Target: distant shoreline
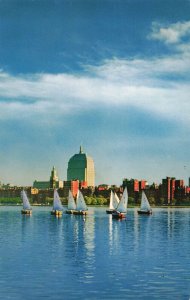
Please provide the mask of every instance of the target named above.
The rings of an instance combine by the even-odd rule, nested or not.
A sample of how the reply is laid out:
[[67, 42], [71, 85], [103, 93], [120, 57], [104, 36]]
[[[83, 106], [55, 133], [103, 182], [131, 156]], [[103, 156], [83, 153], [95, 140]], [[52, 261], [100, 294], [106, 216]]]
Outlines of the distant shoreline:
[[[161, 206], [152, 206], [153, 210], [155, 208], [190, 208], [190, 205], [170, 205], [172, 206], [168, 205], [163, 205]], [[22, 204], [18, 204], [6, 203], [7, 204], [0, 203], [0, 207], [4, 207], [8, 206], [15, 207], [22, 207]], [[51, 203], [50, 205], [44, 204], [43, 204], [31, 204], [32, 207], [52, 207]], [[88, 207], [100, 207], [98, 208], [102, 207], [106, 208], [109, 206], [105, 205], [101, 205], [97, 204], [98, 205], [88, 205]], [[128, 208], [140, 208], [140, 205], [136, 205], [136, 206], [129, 205]], [[67, 205], [63, 205], [64, 208]]]

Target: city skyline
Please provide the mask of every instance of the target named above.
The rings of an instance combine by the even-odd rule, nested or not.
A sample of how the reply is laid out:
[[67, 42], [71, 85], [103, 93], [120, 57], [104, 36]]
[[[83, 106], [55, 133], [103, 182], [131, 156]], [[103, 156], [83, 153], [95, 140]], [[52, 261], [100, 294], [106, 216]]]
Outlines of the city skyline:
[[45, 179], [51, 168], [55, 165], [60, 178], [66, 178], [67, 164], [70, 157], [77, 152], [81, 142], [86, 153], [93, 157], [96, 171], [96, 183], [120, 184], [123, 177], [145, 179], [149, 182], [159, 182], [167, 176], [185, 179], [186, 185], [190, 170], [188, 150], [190, 146], [189, 136], [190, 126], [189, 110], [190, 50], [190, 1], [186, 0], [174, 1], [169, 0], [163, 1], [136, 0], [118, 1], [111, 0], [97, 1], [16, 1], [0, 1], [0, 127], [0, 181], [4, 183], [8, 182], [18, 185], [31, 185], [34, 179]]

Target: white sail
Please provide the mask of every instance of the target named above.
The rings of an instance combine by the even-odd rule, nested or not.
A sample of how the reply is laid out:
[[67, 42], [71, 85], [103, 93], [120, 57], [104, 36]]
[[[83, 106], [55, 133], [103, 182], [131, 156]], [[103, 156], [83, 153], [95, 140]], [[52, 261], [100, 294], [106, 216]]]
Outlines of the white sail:
[[117, 211], [122, 213], [126, 213], [127, 209], [128, 199], [128, 194], [127, 189], [126, 187], [123, 193], [122, 197], [117, 207]]
[[25, 190], [21, 191], [21, 196], [23, 203], [23, 209], [26, 210], [30, 210], [31, 208], [27, 195], [25, 191], [23, 191]]
[[116, 209], [118, 205], [120, 200], [119, 199], [116, 193], [114, 193], [114, 199], [113, 203], [114, 209]]
[[141, 206], [140, 210], [147, 211], [151, 210], [151, 208], [148, 200], [144, 191], [142, 191]]
[[112, 191], [111, 190], [110, 197], [109, 209], [115, 209], [113, 202], [114, 200], [114, 195]]
[[58, 193], [56, 189], [55, 188], [54, 193], [53, 206], [53, 210], [62, 210], [63, 209], [61, 201]]
[[76, 202], [76, 210], [79, 211], [86, 211], [87, 209], [87, 207], [83, 196], [81, 192], [78, 190]]
[[75, 200], [74, 199], [72, 194], [70, 190], [69, 189], [68, 203], [68, 210], [75, 210], [76, 208]]

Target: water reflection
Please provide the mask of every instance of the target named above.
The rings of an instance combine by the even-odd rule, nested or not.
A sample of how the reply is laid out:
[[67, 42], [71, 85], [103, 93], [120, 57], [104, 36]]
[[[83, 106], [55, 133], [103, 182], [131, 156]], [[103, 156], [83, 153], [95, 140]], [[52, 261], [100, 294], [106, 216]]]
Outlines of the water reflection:
[[174, 210], [170, 208], [168, 208], [167, 215], [168, 224], [167, 225], [168, 233], [168, 237], [172, 238], [174, 232], [175, 224], [175, 210]]
[[94, 248], [95, 247], [94, 244], [95, 233], [94, 226], [94, 217], [92, 216], [88, 217], [87, 215], [86, 217], [80, 216], [72, 216], [74, 217], [73, 222], [73, 235], [75, 247], [75, 253], [77, 257], [79, 250], [79, 248], [82, 244], [86, 250], [86, 256], [89, 257], [93, 256]]
[[139, 222], [139, 217], [137, 212], [136, 211], [135, 209], [133, 213], [134, 221], [134, 228], [133, 226], [134, 230], [134, 250], [136, 251], [138, 249], [139, 245], [139, 232], [140, 234], [139, 225], [140, 227]]
[[121, 237], [119, 233], [120, 227], [120, 225], [125, 226], [125, 220], [117, 220], [113, 219], [111, 215], [109, 215], [109, 222], [110, 240], [110, 254], [116, 253], [118, 248], [120, 247], [120, 239]]
[[111, 215], [108, 216], [109, 220], [108, 218], [109, 222], [108, 220], [109, 224], [109, 228], [108, 226], [109, 230], [109, 244], [110, 248], [109, 246], [110, 254], [112, 252], [113, 242], [113, 220]]
[[139, 215], [137, 213], [135, 218], [136, 220], [136, 232], [140, 231], [139, 232], [140, 235], [141, 233], [141, 236], [143, 232], [143, 238], [144, 236], [145, 241], [149, 238], [150, 232], [150, 230], [151, 218], [154, 216], [150, 215]]
[[[0, 235], [1, 239], [0, 256], [0, 271], [1, 294], [2, 299], [29, 300], [44, 298], [58, 300], [63, 299], [127, 299], [144, 299], [148, 300], [164, 298], [168, 300], [173, 299], [188, 299], [190, 292], [190, 282], [189, 278], [190, 266], [189, 255], [190, 243], [189, 239], [190, 231], [190, 210], [162, 209], [155, 209], [153, 216], [139, 216], [135, 209], [129, 209], [126, 221], [115, 221], [100, 208], [94, 209], [94, 214], [85, 217], [81, 216], [64, 215], [61, 219], [57, 219], [50, 215], [50, 208], [34, 208], [32, 217], [26, 218], [20, 214], [20, 209], [7, 207], [7, 211], [0, 211]], [[25, 291], [28, 293], [26, 298]]]
[[134, 233], [136, 238], [138, 238], [139, 234], [139, 216], [136, 210], [135, 210], [131, 213], [133, 213], [134, 225]]
[[29, 228], [30, 230], [32, 219], [31, 221], [32, 215], [20, 215], [21, 221], [22, 238], [25, 239], [23, 238], [27, 237], [28, 233]]
[[86, 217], [84, 221], [84, 235], [85, 247], [87, 251], [87, 256], [90, 257], [94, 256], [95, 240], [95, 220], [94, 216], [89, 216], [91, 217]]

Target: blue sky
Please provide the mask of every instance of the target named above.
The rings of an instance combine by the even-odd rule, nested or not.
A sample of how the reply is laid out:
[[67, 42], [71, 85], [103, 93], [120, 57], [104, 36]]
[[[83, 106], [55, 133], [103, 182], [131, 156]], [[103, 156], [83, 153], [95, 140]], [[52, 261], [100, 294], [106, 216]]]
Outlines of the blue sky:
[[57, 168], [60, 179], [66, 180], [67, 163], [70, 157], [78, 152], [81, 142], [88, 155], [94, 157], [96, 172], [96, 183], [121, 184], [123, 177], [145, 179], [150, 183], [154, 181], [159, 183], [166, 176], [173, 176], [187, 180], [190, 173], [189, 155], [190, 143], [190, 87], [190, 0], [175, 1], [165, 0], [103, 0], [35, 1], [0, 0], [0, 180], [5, 183], [31, 185], [34, 180], [48, 180], [53, 164]]

